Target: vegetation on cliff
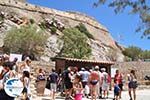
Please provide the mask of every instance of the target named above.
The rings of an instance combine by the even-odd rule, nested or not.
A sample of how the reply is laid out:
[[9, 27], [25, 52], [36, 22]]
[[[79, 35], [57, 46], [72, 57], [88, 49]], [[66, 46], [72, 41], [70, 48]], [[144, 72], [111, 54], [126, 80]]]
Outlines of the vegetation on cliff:
[[46, 37], [43, 33], [42, 35], [42, 32], [37, 30], [37, 28], [31, 25], [26, 25], [28, 26], [23, 26], [19, 28], [13, 28], [9, 31], [8, 32], [6, 35], [4, 39], [4, 48], [5, 50], [3, 51], [7, 52], [16, 53], [21, 53], [38, 54], [39, 48], [41, 51], [41, 48], [43, 48], [46, 41]]
[[90, 33], [88, 31], [84, 24], [80, 23], [80, 24], [75, 27], [79, 30], [79, 31], [83, 33], [89, 38], [94, 39], [93, 35]]
[[131, 59], [133, 61], [140, 59], [145, 60], [146, 59], [150, 59], [150, 51], [148, 50], [142, 50], [141, 48], [134, 46], [128, 46], [130, 47], [126, 48], [125, 49], [123, 52], [124, 55], [128, 57], [130, 58], [128, 59]]
[[87, 38], [88, 39], [86, 35], [78, 30], [77, 28], [68, 28], [64, 30], [63, 33], [64, 35], [60, 38], [64, 41], [64, 45], [62, 49], [60, 54], [58, 55], [60, 56], [71, 57], [75, 58], [84, 59], [89, 58], [91, 55], [91, 50], [92, 52], [91, 48], [87, 42]]

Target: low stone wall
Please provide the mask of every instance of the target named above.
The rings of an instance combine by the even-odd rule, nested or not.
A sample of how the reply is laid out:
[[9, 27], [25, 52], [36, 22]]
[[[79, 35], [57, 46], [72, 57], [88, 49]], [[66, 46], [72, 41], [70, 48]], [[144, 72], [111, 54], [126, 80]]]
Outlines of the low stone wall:
[[140, 61], [136, 62], [117, 62], [114, 66], [113, 64], [112, 68], [117, 68], [123, 73], [125, 74], [123, 75], [127, 75], [127, 73], [129, 73], [131, 69], [132, 69], [136, 70], [136, 74], [138, 79], [140, 82], [144, 82], [144, 79], [145, 75], [150, 75], [150, 62], [143, 62]]

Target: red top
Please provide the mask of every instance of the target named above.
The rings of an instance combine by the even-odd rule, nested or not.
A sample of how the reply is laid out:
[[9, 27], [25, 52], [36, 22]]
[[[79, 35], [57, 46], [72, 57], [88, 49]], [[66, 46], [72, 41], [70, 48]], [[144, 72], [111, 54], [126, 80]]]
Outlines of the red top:
[[90, 76], [90, 80], [99, 80], [99, 74], [97, 72], [93, 71], [94, 72], [91, 72]]
[[114, 81], [114, 82], [118, 84], [122, 84], [122, 75], [120, 74], [115, 74]]

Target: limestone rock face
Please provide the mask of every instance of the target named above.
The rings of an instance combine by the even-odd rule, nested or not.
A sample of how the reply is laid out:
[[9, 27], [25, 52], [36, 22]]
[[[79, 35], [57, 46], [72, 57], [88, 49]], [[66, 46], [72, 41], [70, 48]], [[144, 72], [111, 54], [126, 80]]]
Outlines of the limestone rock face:
[[[61, 35], [62, 35], [61, 29], [69, 27], [73, 27], [79, 24], [80, 23], [84, 24], [88, 31], [93, 35], [94, 39], [88, 39], [88, 42], [92, 49], [92, 55], [91, 59], [108, 61], [113, 60], [122, 61], [124, 57], [120, 49], [109, 33], [109, 32], [106, 27], [105, 27], [99, 23], [93, 18], [81, 13], [77, 12], [65, 12], [53, 9], [38, 6], [25, 3], [25, 0], [0, 0], [0, 46], [4, 45], [3, 40], [7, 31], [13, 27], [19, 27], [22, 25], [29, 24], [27, 23], [32, 20], [36, 21], [34, 22], [37, 26], [44, 21], [46, 22], [46, 26], [49, 27], [49, 25], [53, 24], [60, 29], [55, 33], [57, 34], [52, 34], [51, 30], [47, 28], [46, 32], [49, 36], [47, 40], [46, 46], [44, 49], [44, 54], [39, 58], [47, 62], [51, 61], [49, 57], [55, 57], [61, 50], [63, 46], [63, 41], [62, 41], [57, 37]], [[52, 23], [52, 22], [54, 18], [58, 22], [56, 23]]]

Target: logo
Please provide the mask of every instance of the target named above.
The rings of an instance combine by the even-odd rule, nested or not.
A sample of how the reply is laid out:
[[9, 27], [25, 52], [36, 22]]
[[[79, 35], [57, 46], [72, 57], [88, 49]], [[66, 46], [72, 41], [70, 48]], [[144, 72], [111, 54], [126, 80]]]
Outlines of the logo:
[[24, 87], [23, 84], [20, 80], [21, 79], [15, 78], [10, 78], [12, 79], [8, 79], [4, 85], [4, 89], [7, 94], [8, 95], [12, 97], [16, 97], [20, 96], [22, 92]]

